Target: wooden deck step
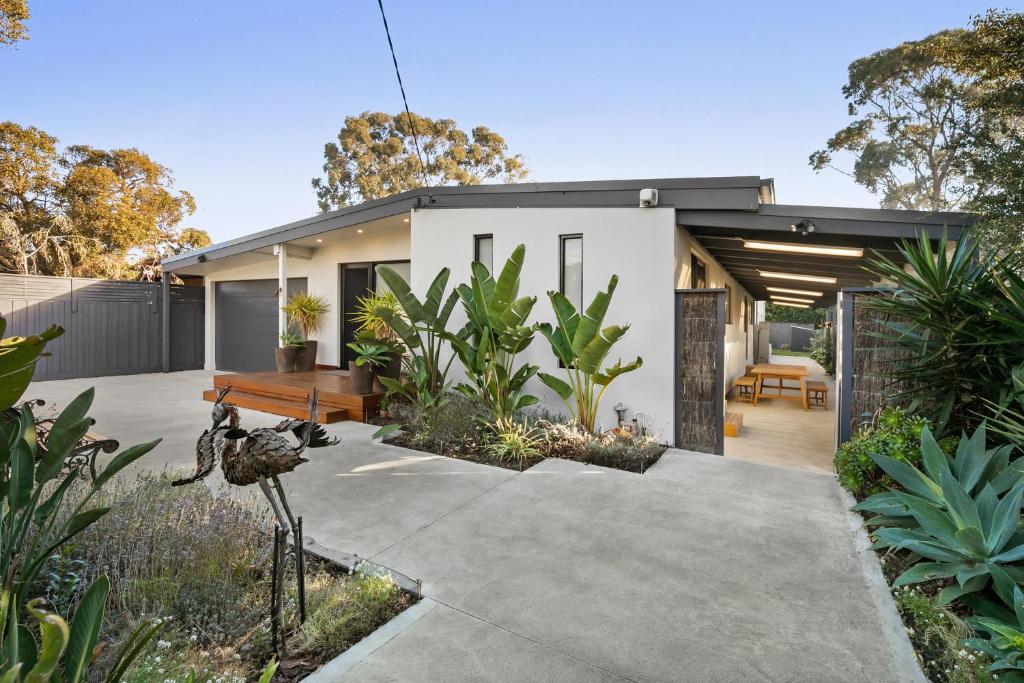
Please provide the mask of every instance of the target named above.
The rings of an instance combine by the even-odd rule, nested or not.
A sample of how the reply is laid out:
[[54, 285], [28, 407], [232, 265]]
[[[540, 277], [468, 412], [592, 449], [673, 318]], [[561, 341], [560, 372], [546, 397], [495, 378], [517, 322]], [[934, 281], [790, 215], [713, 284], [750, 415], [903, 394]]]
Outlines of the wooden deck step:
[[[236, 406], [287, 417], [305, 419], [309, 418], [308, 401], [275, 397], [251, 393], [233, 388], [229, 395], [228, 400]], [[361, 412], [350, 416], [349, 409], [327, 406], [320, 402], [318, 406], [316, 421], [322, 424], [328, 424], [345, 420], [363, 420]], [[204, 391], [203, 398], [208, 401], [215, 402], [217, 393], [216, 389], [209, 389]]]
[[743, 414], [739, 412], [727, 412], [725, 416], [724, 427], [724, 435], [727, 437], [738, 437], [742, 428], [743, 418]]

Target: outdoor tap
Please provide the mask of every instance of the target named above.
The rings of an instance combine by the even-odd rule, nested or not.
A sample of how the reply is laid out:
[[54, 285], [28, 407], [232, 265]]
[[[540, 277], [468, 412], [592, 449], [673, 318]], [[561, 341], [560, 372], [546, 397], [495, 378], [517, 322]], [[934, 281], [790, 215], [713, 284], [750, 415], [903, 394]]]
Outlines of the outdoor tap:
[[622, 428], [625, 422], [626, 406], [620, 402], [616, 404], [613, 408], [617, 415], [617, 427]]

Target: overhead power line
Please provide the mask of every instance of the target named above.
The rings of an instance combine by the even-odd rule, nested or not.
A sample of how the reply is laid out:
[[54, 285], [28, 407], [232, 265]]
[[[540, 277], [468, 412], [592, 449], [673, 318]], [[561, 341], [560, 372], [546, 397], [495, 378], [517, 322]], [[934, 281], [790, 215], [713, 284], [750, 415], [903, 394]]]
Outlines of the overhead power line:
[[383, 4], [383, 0], [378, 0], [378, 4], [383, 22], [391, 55], [403, 102], [413, 139], [416, 152], [420, 165], [421, 174], [423, 179], [424, 186], [428, 187], [429, 183], [414, 121], [411, 114], [406, 95], [396, 55]]

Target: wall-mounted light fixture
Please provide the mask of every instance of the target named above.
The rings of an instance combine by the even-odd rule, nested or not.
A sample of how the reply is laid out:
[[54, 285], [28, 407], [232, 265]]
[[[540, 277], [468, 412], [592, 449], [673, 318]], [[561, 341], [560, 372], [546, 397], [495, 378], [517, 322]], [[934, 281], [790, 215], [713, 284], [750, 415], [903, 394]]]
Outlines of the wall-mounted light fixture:
[[835, 284], [838, 278], [826, 276], [819, 276], [759, 270], [760, 277], [778, 279], [814, 282], [828, 284]]
[[848, 257], [863, 257], [863, 249], [851, 247], [825, 246], [772, 242], [753, 240], [744, 240], [744, 247], [748, 249], [766, 251], [801, 254]]
[[805, 237], [809, 233], [814, 232], [816, 226], [808, 219], [802, 219], [801, 221], [790, 225], [790, 230], [793, 232], [798, 232]]

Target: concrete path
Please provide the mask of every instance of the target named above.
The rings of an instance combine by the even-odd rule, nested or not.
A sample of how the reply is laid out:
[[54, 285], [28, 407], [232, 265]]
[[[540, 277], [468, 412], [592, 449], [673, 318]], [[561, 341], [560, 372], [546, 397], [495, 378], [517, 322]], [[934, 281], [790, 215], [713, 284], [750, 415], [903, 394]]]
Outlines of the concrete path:
[[[305, 518], [307, 533], [323, 544], [367, 557], [421, 580], [430, 601], [409, 620], [357, 653], [334, 680], [350, 681], [604, 681], [821, 681], [901, 681], [882, 633], [882, 616], [868, 588], [836, 484], [832, 476], [672, 450], [644, 476], [550, 459], [522, 473], [423, 454], [370, 442], [371, 426], [345, 423], [328, 427], [344, 440], [339, 446], [312, 452], [310, 462], [285, 478], [291, 502]], [[197, 372], [33, 384], [29, 395], [66, 401], [82, 386], [97, 385], [97, 430], [128, 443], [165, 433], [167, 440], [146, 461], [147, 467], [191, 466], [195, 438], [208, 421], [209, 405], [198, 398], [210, 375]], [[242, 419], [270, 425], [277, 418], [246, 411]]]

